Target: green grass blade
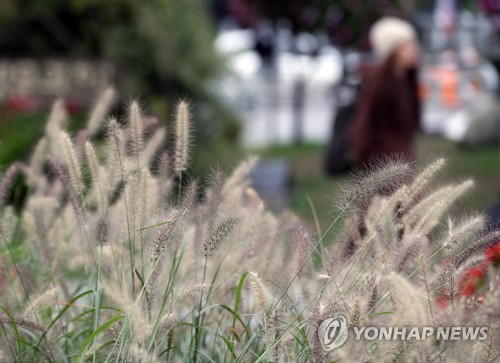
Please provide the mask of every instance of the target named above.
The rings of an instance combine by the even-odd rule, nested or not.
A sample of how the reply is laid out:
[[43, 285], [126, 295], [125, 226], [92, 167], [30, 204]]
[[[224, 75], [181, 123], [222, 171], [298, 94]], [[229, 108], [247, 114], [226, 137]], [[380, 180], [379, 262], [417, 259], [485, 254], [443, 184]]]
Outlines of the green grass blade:
[[101, 332], [105, 331], [113, 325], [114, 323], [123, 318], [123, 316], [122, 315], [118, 315], [108, 320], [97, 328], [86, 340], [83, 344], [75, 360], [82, 363], [82, 359], [88, 350], [88, 349], [93, 342], [96, 338]]

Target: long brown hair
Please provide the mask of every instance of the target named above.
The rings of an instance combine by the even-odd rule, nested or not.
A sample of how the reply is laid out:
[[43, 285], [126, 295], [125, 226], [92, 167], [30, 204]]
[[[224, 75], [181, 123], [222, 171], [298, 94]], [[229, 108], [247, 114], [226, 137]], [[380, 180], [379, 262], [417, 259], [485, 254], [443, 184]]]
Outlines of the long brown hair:
[[[408, 70], [400, 75], [396, 75], [396, 62], [397, 54], [395, 51], [386, 61], [379, 66], [373, 69], [371, 74], [367, 74], [366, 83], [367, 98], [373, 98], [374, 102], [387, 100], [389, 99], [401, 106], [405, 110], [409, 111], [407, 115], [400, 120], [402, 125], [409, 131], [414, 131], [418, 129], [420, 117], [420, 103], [418, 97], [418, 88], [417, 71], [416, 67]], [[375, 118], [376, 122], [383, 122], [386, 120]], [[402, 88], [407, 92], [399, 92]]]
[[[417, 69], [411, 69], [400, 75], [396, 74], [396, 53], [393, 53], [383, 64], [373, 67], [363, 67], [364, 78], [362, 90], [350, 131], [350, 135], [355, 161], [360, 166], [373, 156], [377, 156], [388, 151], [392, 144], [398, 144], [394, 151], [411, 154], [411, 139], [420, 126], [420, 105], [418, 97]], [[406, 147], [402, 146], [403, 140], [407, 140]]]

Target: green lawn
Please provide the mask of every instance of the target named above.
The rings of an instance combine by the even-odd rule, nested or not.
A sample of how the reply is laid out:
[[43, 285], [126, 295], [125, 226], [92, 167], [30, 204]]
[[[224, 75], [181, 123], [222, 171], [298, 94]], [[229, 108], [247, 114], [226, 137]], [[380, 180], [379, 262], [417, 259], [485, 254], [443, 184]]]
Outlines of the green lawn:
[[[2, 170], [16, 160], [26, 160], [32, 152], [35, 147], [37, 142], [43, 135], [45, 126], [48, 119], [48, 112], [26, 113], [9, 113], [4, 111], [0, 111], [0, 170]], [[81, 127], [84, 117], [81, 115], [69, 117], [69, 121], [68, 130], [73, 131]]]
[[[417, 141], [417, 152], [419, 164], [425, 163], [441, 156], [449, 161], [439, 180], [447, 181], [472, 177], [476, 182], [476, 186], [473, 192], [460, 202], [456, 210], [478, 210], [486, 208], [500, 197], [500, 157], [499, 148], [495, 146], [490, 146], [477, 149], [464, 149], [451, 142], [435, 136], [421, 135]], [[335, 212], [332, 208], [332, 201], [339, 190], [339, 185], [347, 180], [347, 176], [342, 176], [331, 178], [324, 175], [322, 166], [325, 147], [321, 145], [303, 145], [297, 146], [270, 147], [257, 152], [263, 158], [283, 158], [291, 163], [293, 178], [293, 188], [291, 202], [291, 207], [293, 211], [306, 220], [314, 224], [314, 217], [308, 198], [309, 197], [317, 213], [320, 227], [323, 232], [329, 227], [334, 217]]]
[[3, 169], [12, 162], [20, 158], [23, 158], [30, 154], [35, 146], [38, 139], [43, 133], [44, 124], [41, 120], [46, 120], [47, 114], [23, 114], [11, 115], [3, 112], [0, 116], [0, 162]]

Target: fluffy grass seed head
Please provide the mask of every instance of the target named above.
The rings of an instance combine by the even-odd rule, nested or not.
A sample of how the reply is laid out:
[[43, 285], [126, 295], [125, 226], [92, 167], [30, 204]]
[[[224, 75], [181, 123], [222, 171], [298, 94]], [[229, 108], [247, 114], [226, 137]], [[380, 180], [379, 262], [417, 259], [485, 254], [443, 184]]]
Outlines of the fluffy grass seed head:
[[52, 139], [57, 138], [57, 134], [58, 130], [63, 129], [65, 125], [67, 118], [67, 114], [64, 103], [63, 99], [57, 99], [54, 103], [52, 107], [49, 119], [46, 126], [46, 134]]
[[202, 252], [205, 257], [213, 256], [220, 245], [231, 233], [236, 225], [240, 222], [240, 217], [229, 217], [217, 225], [209, 237], [204, 243], [202, 247]]
[[99, 130], [109, 110], [113, 103], [116, 94], [113, 88], [107, 88], [101, 95], [98, 99], [90, 115], [87, 125], [87, 130], [90, 136], [95, 135]]
[[78, 194], [82, 192], [83, 186], [82, 180], [81, 167], [79, 159], [74, 147], [73, 143], [69, 135], [65, 131], [59, 130], [59, 138], [60, 156], [64, 165], [67, 167], [71, 182], [74, 190]]
[[414, 172], [412, 164], [402, 158], [387, 157], [386, 159], [376, 161], [371, 164], [365, 169], [354, 176], [353, 180], [345, 186], [342, 194], [336, 203], [340, 210], [348, 210], [354, 208], [365, 208], [370, 200], [376, 195], [381, 195], [386, 196], [390, 195], [414, 177]]
[[16, 177], [24, 168], [20, 162], [15, 162], [7, 169], [0, 179], [0, 211], [5, 205], [6, 201], [8, 197], [9, 192], [13, 185]]
[[191, 135], [190, 124], [190, 105], [185, 100], [181, 100], [177, 106], [175, 124], [176, 122], [175, 148], [174, 161], [174, 173], [179, 176], [187, 169], [190, 153], [190, 139]]
[[131, 155], [135, 156], [139, 155], [142, 150], [144, 141], [144, 133], [142, 120], [141, 109], [138, 102], [134, 100], [131, 103], [129, 107], [129, 135], [131, 142]]
[[48, 142], [47, 137], [43, 137], [43, 138], [39, 140], [31, 157], [29, 168], [27, 174], [27, 182], [30, 187], [34, 187], [37, 183], [39, 179], [42, 175], [43, 167], [45, 162], [48, 149]]
[[58, 290], [57, 288], [53, 288], [46, 291], [36, 299], [28, 306], [23, 315], [24, 319], [35, 313], [42, 307], [46, 305], [48, 305], [56, 303], [57, 293], [58, 295]]
[[248, 276], [249, 276], [250, 283], [252, 288], [252, 291], [255, 297], [256, 301], [256, 306], [261, 314], [264, 315], [267, 313], [270, 304], [269, 293], [266, 287], [259, 276], [255, 272], [250, 272]]

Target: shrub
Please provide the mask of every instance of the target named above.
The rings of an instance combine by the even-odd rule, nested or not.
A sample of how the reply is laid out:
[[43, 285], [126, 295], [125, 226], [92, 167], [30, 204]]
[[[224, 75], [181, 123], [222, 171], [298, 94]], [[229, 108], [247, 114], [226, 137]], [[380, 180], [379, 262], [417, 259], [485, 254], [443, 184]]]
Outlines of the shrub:
[[[239, 160], [236, 151], [241, 122], [219, 93], [221, 76], [225, 75], [225, 61], [216, 51], [213, 45], [216, 29], [210, 18], [208, 1], [199, 0], [186, 0], [182, 1], [162, 0], [146, 1], [113, 0], [109, 1], [91, 0], [48, 1], [43, 4], [29, 1], [3, 0], [0, 6], [0, 50], [2, 59], [31, 58], [41, 61], [42, 73], [50, 73], [50, 69], [44, 69], [43, 61], [48, 59], [71, 60], [102, 60], [110, 63], [115, 71], [112, 83], [117, 86], [121, 96], [141, 95], [155, 115], [164, 117], [172, 113], [173, 106], [178, 95], [189, 95], [197, 105], [195, 121], [197, 125], [196, 139], [199, 144], [203, 144], [205, 153], [200, 157], [216, 158], [222, 165], [233, 166]], [[32, 129], [36, 129], [38, 118], [15, 114], [9, 124], [16, 124], [14, 129], [0, 127], [2, 137], [17, 137], [19, 144], [11, 145], [13, 152], [26, 147]], [[192, 167], [200, 176], [206, 173], [203, 163], [196, 162]], [[24, 134], [18, 135], [19, 128], [29, 129]], [[0, 157], [8, 157], [13, 153], [0, 153]], [[40, 94], [29, 94], [36, 99]], [[6, 82], [4, 76], [2, 72], [2, 82]], [[29, 122], [31, 128], [24, 126]], [[78, 99], [81, 103], [87, 99]]]
[[[18, 215], [1, 198], [0, 309], [0, 359], [7, 361], [100, 361], [237, 361], [400, 361], [473, 361], [494, 359], [499, 342], [493, 326], [499, 322], [498, 270], [492, 273], [489, 286], [483, 288], [481, 296], [460, 294], [466, 270], [482, 264], [484, 250], [500, 238], [499, 231], [483, 232], [484, 216], [476, 214], [461, 220], [444, 219], [450, 206], [473, 186], [469, 180], [436, 187], [432, 177], [445, 165], [441, 158], [419, 172], [405, 160], [389, 159], [354, 177], [339, 200], [333, 201], [339, 211], [331, 224], [344, 223], [343, 232], [329, 245], [289, 211], [273, 215], [250, 185], [248, 177], [256, 159], [247, 159], [226, 178], [223, 171], [214, 169], [204, 191], [199, 190], [198, 182], [185, 176], [190, 146], [189, 132], [189, 109], [183, 101], [178, 105], [176, 146], [170, 154], [163, 150], [165, 129], [145, 130], [137, 102], [130, 103], [126, 123], [110, 118], [103, 124], [105, 105], [98, 105], [90, 127], [72, 137], [62, 130], [66, 118], [56, 103], [43, 136], [28, 165], [17, 163], [7, 169], [0, 184], [0, 195], [5, 195], [15, 174], [24, 173], [30, 190], [24, 210]], [[329, 352], [322, 349], [319, 328], [324, 319], [340, 315], [346, 317], [350, 326], [448, 326], [465, 325], [489, 327], [488, 340], [482, 341], [355, 341], [352, 333], [343, 347]], [[102, 144], [92, 144], [92, 137], [103, 125], [107, 138]], [[317, 253], [319, 263], [311, 262]]]

